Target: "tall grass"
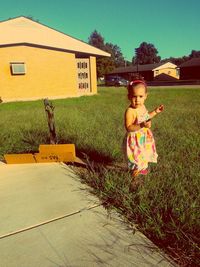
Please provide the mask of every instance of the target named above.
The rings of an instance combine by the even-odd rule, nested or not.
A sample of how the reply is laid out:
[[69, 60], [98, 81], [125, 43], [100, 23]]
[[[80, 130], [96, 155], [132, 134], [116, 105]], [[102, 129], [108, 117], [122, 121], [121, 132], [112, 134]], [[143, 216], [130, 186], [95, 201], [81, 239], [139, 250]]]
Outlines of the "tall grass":
[[[165, 111], [153, 120], [152, 130], [155, 138], [159, 157], [158, 164], [150, 166], [150, 172], [145, 179], [145, 183], [133, 193], [129, 193], [130, 174], [118, 169], [110, 170], [103, 166], [104, 163], [118, 163], [123, 161], [121, 146], [125, 133], [123, 123], [124, 111], [128, 104], [125, 88], [101, 88], [98, 95], [94, 96], [54, 101], [56, 126], [59, 143], [75, 143], [78, 155], [82, 156], [86, 154], [93, 162], [88, 171], [80, 174], [83, 180], [91, 185], [99, 196], [107, 205], [115, 207], [125, 215], [127, 219], [137, 223], [139, 229], [176, 259], [180, 266], [200, 266], [199, 230], [200, 222], [199, 213], [200, 193], [199, 184], [200, 170], [199, 157], [200, 145], [199, 138], [200, 122], [199, 118], [200, 102], [200, 88], [179, 88], [175, 89], [153, 88], [149, 91], [149, 96], [146, 103], [149, 111], [162, 102], [165, 106]], [[39, 144], [48, 142], [48, 128], [42, 101], [0, 104], [0, 155], [10, 152], [24, 152], [37, 151]]]

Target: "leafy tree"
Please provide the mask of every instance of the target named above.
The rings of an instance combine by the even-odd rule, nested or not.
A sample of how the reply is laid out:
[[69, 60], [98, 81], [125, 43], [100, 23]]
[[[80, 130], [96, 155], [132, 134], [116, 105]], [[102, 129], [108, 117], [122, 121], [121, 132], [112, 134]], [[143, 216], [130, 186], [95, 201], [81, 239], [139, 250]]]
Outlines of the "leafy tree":
[[100, 35], [102, 34], [98, 33], [95, 29], [94, 32], [92, 32], [88, 39], [90, 40], [87, 42], [91, 45], [96, 47], [97, 48], [101, 49], [105, 51], [105, 49], [104, 38]]
[[[98, 33], [95, 29], [91, 34], [88, 39], [89, 39], [88, 43], [93, 46], [97, 48], [101, 49], [107, 52], [106, 49], [104, 42], [104, 38], [102, 37], [100, 33]], [[106, 70], [105, 69], [107, 65], [108, 69], [112, 68], [111, 64], [110, 63], [106, 57], [97, 57], [96, 61], [97, 67], [97, 76], [98, 78], [103, 76], [104, 75]]]
[[182, 56], [184, 57], [179, 57], [177, 58], [173, 57], [167, 58], [162, 60], [163, 63], [168, 62], [170, 62], [178, 66], [179, 65], [189, 60], [189, 57], [187, 56]]
[[200, 56], [200, 51], [194, 50], [192, 50], [190, 55], [189, 56], [190, 60], [192, 58], [199, 58]]
[[125, 60], [123, 55], [119, 46], [115, 45], [114, 45], [111, 43], [106, 43], [106, 48], [107, 52], [111, 54], [111, 58], [114, 64], [114, 67], [118, 67], [126, 65], [125, 64]]
[[97, 77], [101, 77], [113, 70], [115, 68], [121, 66], [125, 66], [125, 61], [122, 53], [120, 48], [118, 46], [111, 43], [105, 43], [103, 38], [100, 33], [99, 33], [95, 30], [96, 31], [92, 32], [89, 38], [89, 44], [94, 46], [107, 52], [111, 54], [111, 57], [104, 57], [98, 58], [97, 56]]
[[132, 58], [132, 65], [133, 65], [137, 64], [136, 59], [136, 57], [134, 55]]
[[162, 62], [166, 62], [169, 61], [177, 65], [178, 66], [183, 63], [193, 58], [197, 58], [200, 57], [200, 51], [194, 50], [192, 50], [189, 56], [177, 57], [179, 58], [172, 57], [166, 58], [162, 60]]
[[127, 60], [125, 60], [125, 65], [124, 63], [125, 67], [131, 66], [132, 64], [133, 63]]
[[150, 43], [142, 42], [139, 47], [135, 49], [135, 63], [143, 65], [144, 64], [149, 64], [156, 63], [160, 62], [161, 59], [159, 55], [158, 57], [158, 52], [154, 45]]

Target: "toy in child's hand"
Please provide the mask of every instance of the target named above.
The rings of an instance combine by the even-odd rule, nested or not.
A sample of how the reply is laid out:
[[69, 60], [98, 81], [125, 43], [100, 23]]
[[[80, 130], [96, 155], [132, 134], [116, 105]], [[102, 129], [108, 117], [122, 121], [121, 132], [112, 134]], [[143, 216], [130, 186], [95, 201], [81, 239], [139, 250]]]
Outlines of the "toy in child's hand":
[[155, 110], [156, 113], [161, 113], [164, 109], [164, 105], [159, 105], [161, 106], [158, 106]]

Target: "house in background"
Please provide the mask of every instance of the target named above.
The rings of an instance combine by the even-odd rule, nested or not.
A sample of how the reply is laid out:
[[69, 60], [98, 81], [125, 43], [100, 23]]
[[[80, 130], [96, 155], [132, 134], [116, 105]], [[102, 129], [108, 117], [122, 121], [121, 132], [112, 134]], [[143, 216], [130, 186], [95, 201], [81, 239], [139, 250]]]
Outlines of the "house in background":
[[193, 58], [179, 65], [180, 71], [180, 78], [183, 80], [200, 80], [200, 58]]
[[179, 72], [179, 68], [174, 64], [170, 62], [167, 62], [163, 64], [157, 67], [156, 67], [152, 70], [154, 74], [154, 80], [161, 80], [165, 81], [172, 80], [178, 80], [180, 77]]
[[178, 80], [179, 78], [179, 69], [177, 69], [177, 65], [174, 64], [170, 62], [166, 62], [166, 63], [144, 64], [146, 65], [134, 65], [126, 67], [122, 67], [115, 69], [106, 76], [112, 76], [114, 75], [122, 77], [130, 81], [132, 77], [138, 73], [147, 81], [152, 81], [157, 79], [159, 80], [163, 80], [163, 81], [172, 79], [173, 80]]
[[0, 22], [0, 96], [3, 101], [30, 100], [46, 98], [53, 99], [57, 98], [76, 97], [82, 95], [96, 94], [97, 90], [96, 67], [96, 57], [103, 56], [110, 56], [110, 54], [81, 41], [25, 17], [18, 17], [16, 18]]

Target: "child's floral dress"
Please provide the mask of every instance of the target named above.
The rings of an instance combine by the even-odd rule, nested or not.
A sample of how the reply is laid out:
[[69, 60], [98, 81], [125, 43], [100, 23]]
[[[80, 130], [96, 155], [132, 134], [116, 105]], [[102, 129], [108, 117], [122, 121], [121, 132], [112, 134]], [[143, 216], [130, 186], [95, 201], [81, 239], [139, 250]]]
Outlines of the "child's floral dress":
[[[154, 138], [152, 132], [149, 128], [143, 127], [137, 131], [131, 132], [127, 132], [126, 145], [126, 155], [128, 163], [128, 168], [132, 170], [137, 170], [139, 171], [147, 169], [148, 165], [148, 162], [152, 162], [156, 163], [158, 155], [157, 156]], [[136, 113], [136, 122], [133, 123], [139, 124], [143, 122], [148, 120], [150, 118], [147, 110], [145, 106], [142, 106], [142, 107], [135, 109]]]

